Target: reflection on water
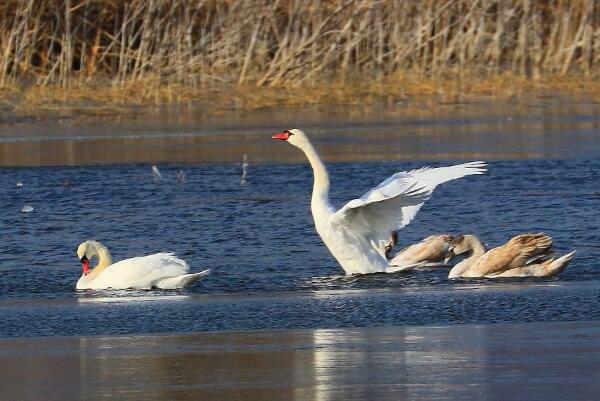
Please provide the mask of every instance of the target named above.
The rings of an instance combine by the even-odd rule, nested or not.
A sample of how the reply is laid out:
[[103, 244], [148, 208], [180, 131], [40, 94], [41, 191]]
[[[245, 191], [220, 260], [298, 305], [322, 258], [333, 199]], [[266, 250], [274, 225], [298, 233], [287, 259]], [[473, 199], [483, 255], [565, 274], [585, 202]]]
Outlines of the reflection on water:
[[[471, 377], [486, 377], [488, 347], [493, 345], [486, 341], [488, 326], [465, 326], [460, 330], [467, 339], [469, 349], [457, 347], [460, 339], [448, 337], [448, 328], [431, 327], [427, 328], [402, 327], [370, 330], [317, 330], [313, 331], [315, 382], [316, 399], [325, 401], [347, 399], [365, 399], [383, 400], [387, 399], [420, 400], [437, 398], [441, 395], [453, 398], [448, 392], [458, 383], [463, 383]], [[477, 393], [486, 393], [479, 389]]]
[[89, 296], [82, 296], [77, 298], [77, 302], [81, 304], [94, 304], [98, 303], [102, 304], [107, 303], [119, 303], [142, 302], [170, 302], [185, 301], [190, 299], [190, 295], [150, 295], [146, 296], [140, 295], [128, 296], [124, 296], [121, 294], [110, 293], [105, 296], [97, 296], [102, 293], [96, 292]]
[[441, 399], [453, 400], [556, 399], [593, 399], [600, 386], [600, 323], [561, 323], [472, 325], [295, 331], [222, 333], [168, 336], [96, 337], [0, 340], [0, 365], [11, 366], [0, 375], [0, 400], [118, 399], [123, 400], [266, 400], [418, 400]]
[[318, 108], [261, 110], [246, 113], [233, 111], [217, 116], [208, 117], [193, 109], [172, 110], [144, 118], [134, 116], [117, 121], [93, 120], [81, 122], [65, 121], [0, 127], [0, 166], [72, 165], [118, 163], [145, 163], [176, 162], [180, 163], [239, 162], [244, 154], [252, 162], [305, 161], [299, 151], [272, 142], [269, 135], [284, 128], [300, 127], [309, 132], [327, 161], [499, 159], [584, 158], [598, 157], [599, 152], [596, 139], [600, 123], [600, 104], [546, 98], [542, 99], [529, 99], [526, 103], [489, 101], [464, 104], [439, 104], [419, 105], [391, 104], [379, 105], [356, 115], [346, 106], [322, 106]]

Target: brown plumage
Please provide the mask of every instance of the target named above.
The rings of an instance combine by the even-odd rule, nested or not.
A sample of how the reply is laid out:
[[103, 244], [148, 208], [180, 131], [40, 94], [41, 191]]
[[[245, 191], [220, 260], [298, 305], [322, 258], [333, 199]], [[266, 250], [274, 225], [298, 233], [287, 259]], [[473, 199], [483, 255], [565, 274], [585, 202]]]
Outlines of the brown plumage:
[[524, 266], [534, 260], [538, 260], [542, 257], [550, 257], [552, 254], [551, 248], [552, 244], [552, 239], [548, 236], [542, 233], [533, 234], [529, 233], [516, 236], [504, 245], [490, 250], [474, 263], [471, 269], [483, 275], [492, 274]]
[[504, 245], [486, 252], [485, 247], [475, 236], [469, 235], [457, 237], [450, 246], [450, 253], [459, 254], [471, 251], [473, 255], [455, 266], [449, 273], [449, 278], [462, 277], [517, 277], [534, 276], [538, 277], [554, 275], [560, 273], [568, 264], [573, 257], [574, 251], [556, 260], [552, 259], [552, 239], [544, 233], [530, 233], [518, 235], [514, 237]]
[[418, 243], [411, 245], [403, 249], [390, 259], [390, 265], [395, 266], [412, 265], [417, 264], [423, 267], [442, 266], [447, 256], [450, 245], [454, 238], [454, 236], [446, 234], [438, 234], [429, 236]]

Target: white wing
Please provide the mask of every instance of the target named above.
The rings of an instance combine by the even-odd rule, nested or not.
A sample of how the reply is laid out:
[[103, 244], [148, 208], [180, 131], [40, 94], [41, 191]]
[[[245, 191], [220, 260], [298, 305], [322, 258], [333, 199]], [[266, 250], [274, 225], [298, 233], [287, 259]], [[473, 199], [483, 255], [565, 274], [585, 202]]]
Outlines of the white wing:
[[470, 175], [482, 174], [487, 170], [484, 162], [479, 161], [446, 167], [436, 168], [423, 168], [406, 172], [400, 172], [393, 175], [361, 197], [349, 202], [331, 217], [331, 224], [338, 227], [344, 226], [366, 237], [374, 244], [388, 240], [392, 231], [401, 229], [413, 220], [423, 203], [429, 198], [436, 186], [442, 183]]
[[150, 288], [154, 286], [162, 279], [179, 276], [189, 272], [189, 265], [183, 260], [178, 258], [172, 253], [158, 253], [151, 255], [126, 259], [115, 263], [108, 267], [94, 280], [93, 285], [97, 288], [112, 288], [116, 289], [129, 288]]

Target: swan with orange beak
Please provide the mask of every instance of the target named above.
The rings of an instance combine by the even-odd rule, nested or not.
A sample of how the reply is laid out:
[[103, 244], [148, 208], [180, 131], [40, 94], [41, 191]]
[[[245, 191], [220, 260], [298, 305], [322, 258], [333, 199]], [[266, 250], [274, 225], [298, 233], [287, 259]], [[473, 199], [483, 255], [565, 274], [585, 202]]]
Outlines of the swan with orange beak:
[[486, 170], [486, 164], [480, 161], [446, 167], [434, 168], [427, 167], [409, 171], [397, 172], [359, 198], [352, 200], [340, 209], [333, 208], [329, 198], [330, 183], [327, 169], [305, 133], [299, 129], [291, 129], [272, 135], [272, 138], [282, 140], [302, 150], [306, 156], [313, 170], [314, 180], [311, 202], [311, 209], [316, 229], [325, 244], [347, 274], [359, 274], [410, 270], [418, 266], [413, 265], [393, 266], [386, 256], [384, 244], [388, 242], [390, 233], [402, 228], [411, 222], [423, 204], [432, 194], [437, 185], [470, 175], [483, 174]]
[[[183, 260], [178, 258], [172, 253], [160, 253], [139, 257], [135, 257], [112, 263], [112, 257], [107, 247], [96, 241], [88, 240], [78, 246], [77, 255], [82, 265], [82, 275], [76, 285], [76, 289], [125, 289], [129, 288], [138, 289], [148, 289], [152, 288], [167, 289], [184, 288], [200, 278], [209, 274], [210, 269], [195, 273], [189, 273], [189, 265]], [[90, 268], [90, 260], [97, 257], [98, 263], [94, 268]]]

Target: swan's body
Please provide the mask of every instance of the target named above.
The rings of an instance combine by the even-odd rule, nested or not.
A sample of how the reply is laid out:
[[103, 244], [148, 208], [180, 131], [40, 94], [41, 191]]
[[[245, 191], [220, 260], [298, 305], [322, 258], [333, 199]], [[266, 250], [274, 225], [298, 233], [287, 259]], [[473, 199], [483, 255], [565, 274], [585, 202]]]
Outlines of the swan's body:
[[[122, 260], [113, 264], [111, 255], [107, 248], [97, 241], [86, 241], [78, 246], [77, 254], [82, 263], [83, 273], [76, 286], [77, 289], [124, 289], [128, 288], [141, 289], [148, 289], [153, 288], [168, 289], [183, 288], [199, 278], [208, 274], [210, 270], [205, 270], [198, 273], [189, 273], [189, 267], [186, 262], [178, 258], [172, 253], [160, 253]], [[94, 257], [98, 257], [98, 263], [96, 267], [90, 270], [89, 261]]]
[[[438, 234], [429, 236], [418, 243], [408, 246], [389, 259], [390, 266], [405, 266], [428, 267], [436, 267], [445, 265], [450, 245], [455, 236], [445, 234]], [[392, 236], [392, 242], [395, 243], [395, 236]]]
[[556, 275], [562, 272], [573, 258], [574, 251], [556, 259], [552, 259], [552, 238], [542, 233], [536, 234], [522, 234], [514, 237], [504, 245], [487, 251], [485, 247], [477, 237], [470, 235], [459, 236], [451, 243], [450, 252], [457, 255], [462, 253], [471, 252], [469, 257], [453, 267], [449, 273], [449, 278], [466, 277], [483, 277], [487, 278], [508, 277], [548, 277]]
[[314, 183], [311, 202], [311, 208], [316, 230], [328, 248], [347, 274], [385, 272], [391, 272], [410, 269], [415, 266], [405, 266], [399, 267], [391, 266], [381, 245], [387, 241], [390, 233], [407, 225], [415, 216], [422, 205], [430, 196], [437, 185], [455, 179], [474, 174], [483, 174], [485, 170], [485, 162], [476, 162], [441, 168], [428, 168], [396, 173], [358, 199], [353, 200], [337, 211], [331, 204], [329, 198], [329, 178], [325, 166], [305, 134], [300, 129], [293, 129], [273, 136], [273, 138], [285, 140], [303, 151], [310, 162], [314, 175]]

